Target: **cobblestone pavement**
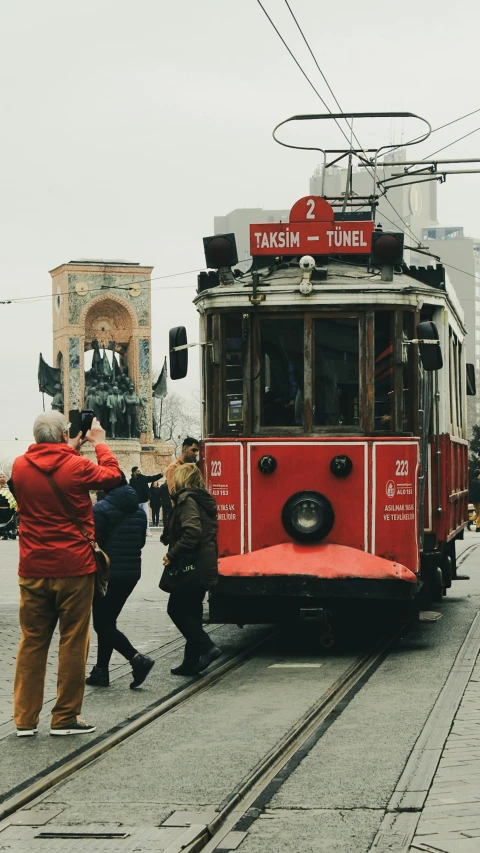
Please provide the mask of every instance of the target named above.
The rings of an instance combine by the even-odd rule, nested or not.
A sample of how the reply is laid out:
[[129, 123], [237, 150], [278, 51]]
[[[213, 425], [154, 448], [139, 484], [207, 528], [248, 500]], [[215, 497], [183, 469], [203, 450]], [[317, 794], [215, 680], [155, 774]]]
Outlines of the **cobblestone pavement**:
[[[163, 556], [166, 550], [159, 540], [159, 532], [155, 531], [148, 538], [143, 553], [143, 565], [142, 576], [121, 614], [119, 625], [139, 651], [147, 653], [177, 638], [179, 634], [166, 614], [166, 597], [158, 588]], [[1, 540], [0, 545], [0, 726], [12, 720], [13, 708], [12, 694], [16, 655], [20, 634], [18, 622], [18, 603], [19, 599], [17, 571], [18, 561], [18, 542]], [[45, 688], [45, 703], [55, 698], [58, 634], [55, 633], [48, 660]], [[125, 659], [114, 652], [110, 668], [112, 678], [121, 671], [125, 672]], [[96, 658], [96, 634], [92, 629], [89, 664], [93, 665]]]
[[480, 662], [478, 659], [455, 718], [421, 816], [411, 850], [427, 853], [479, 853], [480, 849]]

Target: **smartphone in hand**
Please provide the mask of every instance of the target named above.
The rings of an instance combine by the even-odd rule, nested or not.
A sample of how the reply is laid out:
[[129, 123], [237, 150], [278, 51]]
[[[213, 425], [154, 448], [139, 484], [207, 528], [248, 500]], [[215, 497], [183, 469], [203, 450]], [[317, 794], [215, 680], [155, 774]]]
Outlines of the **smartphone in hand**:
[[70, 428], [69, 432], [70, 438], [75, 438], [81, 432], [83, 438], [91, 427], [94, 415], [93, 410], [71, 410], [69, 413]]

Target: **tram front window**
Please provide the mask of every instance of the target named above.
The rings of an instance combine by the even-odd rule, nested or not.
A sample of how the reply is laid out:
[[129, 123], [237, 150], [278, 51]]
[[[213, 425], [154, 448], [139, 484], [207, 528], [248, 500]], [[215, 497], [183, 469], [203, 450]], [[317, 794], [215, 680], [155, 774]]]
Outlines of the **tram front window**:
[[394, 373], [393, 340], [393, 311], [376, 311], [375, 316], [375, 375], [374, 398], [374, 418], [375, 432], [391, 431], [393, 427], [394, 399], [394, 387], [393, 383]]
[[360, 421], [359, 408], [360, 391], [359, 382], [359, 323], [357, 318], [322, 318], [314, 321], [315, 337], [314, 375], [315, 395], [315, 425], [320, 426], [359, 426]]
[[243, 349], [242, 318], [240, 314], [227, 316], [225, 322], [225, 340], [226, 402], [226, 422], [228, 432], [241, 432], [243, 428]]
[[270, 320], [262, 320], [260, 325], [261, 337], [262, 405], [262, 426], [303, 426], [303, 399], [304, 327], [303, 319], [274, 319]]

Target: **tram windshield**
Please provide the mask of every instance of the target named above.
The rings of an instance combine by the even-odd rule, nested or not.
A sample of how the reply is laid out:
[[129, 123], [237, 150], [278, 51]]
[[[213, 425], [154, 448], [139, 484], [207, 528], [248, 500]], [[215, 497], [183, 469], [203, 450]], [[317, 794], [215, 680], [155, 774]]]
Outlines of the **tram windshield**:
[[279, 434], [332, 431], [359, 434], [411, 434], [417, 422], [417, 366], [412, 349], [402, 342], [412, 340], [414, 332], [414, 316], [413, 311], [387, 307], [373, 310], [340, 313], [314, 310], [301, 314], [273, 312], [261, 315], [236, 312], [219, 314], [207, 319], [206, 338], [220, 341], [222, 358], [213, 360], [214, 349], [208, 352], [205, 366], [208, 434], [246, 434], [279, 430]]
[[359, 323], [357, 318], [326, 318], [314, 320], [315, 339], [314, 362], [314, 423], [319, 426], [359, 426], [359, 360], [360, 356], [359, 341]]
[[262, 386], [263, 393], [262, 408], [262, 422], [264, 426], [302, 426], [304, 405], [303, 394], [304, 364], [304, 319], [272, 319], [262, 320], [260, 325]]

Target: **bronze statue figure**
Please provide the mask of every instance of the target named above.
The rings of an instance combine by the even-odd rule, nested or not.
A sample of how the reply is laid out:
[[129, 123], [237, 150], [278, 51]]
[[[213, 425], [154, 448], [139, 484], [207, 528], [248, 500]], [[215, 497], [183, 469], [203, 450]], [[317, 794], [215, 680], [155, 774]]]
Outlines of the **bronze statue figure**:
[[144, 403], [140, 396], [135, 392], [134, 383], [130, 382], [128, 390], [123, 394], [123, 398], [126, 409], [128, 438], [136, 438], [139, 436], [137, 412], [139, 407], [143, 407]]
[[63, 413], [64, 403], [64, 399], [62, 390], [61, 385], [57, 383], [55, 386], [55, 394], [52, 399], [51, 408], [62, 413]]
[[111, 434], [111, 438], [116, 438], [116, 430], [117, 422], [121, 424], [123, 415], [125, 411], [125, 402], [123, 397], [119, 393], [117, 385], [114, 385], [111, 392], [108, 397], [106, 404], [109, 411], [109, 419]]

